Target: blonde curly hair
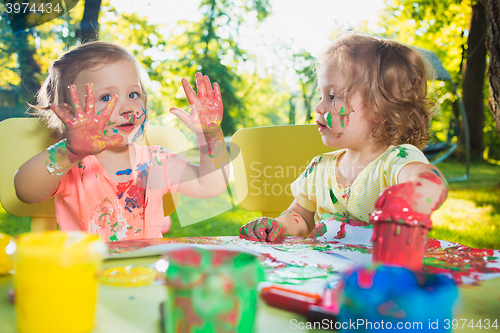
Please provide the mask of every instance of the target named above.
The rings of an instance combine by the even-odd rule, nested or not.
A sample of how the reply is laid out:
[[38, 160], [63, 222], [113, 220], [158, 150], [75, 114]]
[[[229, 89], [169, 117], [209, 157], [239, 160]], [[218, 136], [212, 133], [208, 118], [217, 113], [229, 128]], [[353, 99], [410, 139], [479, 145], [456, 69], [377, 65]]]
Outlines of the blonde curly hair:
[[365, 107], [373, 112], [372, 118], [375, 124], [373, 135], [380, 143], [388, 145], [398, 145], [407, 143], [422, 148], [429, 139], [429, 125], [433, 100], [427, 97], [427, 81], [429, 76], [425, 62], [418, 52], [409, 47], [395, 41], [350, 32], [342, 35], [331, 43], [323, 53], [318, 57], [317, 66], [334, 65], [346, 77], [345, 98], [349, 106], [349, 98], [353, 93], [358, 92], [362, 95]]
[[[45, 124], [51, 129], [53, 136], [57, 139], [63, 139], [66, 135], [66, 129], [64, 124], [50, 108], [50, 104], [60, 105], [64, 103], [71, 104], [72, 102], [68, 86], [72, 84], [78, 74], [83, 71], [99, 65], [106, 65], [126, 60], [132, 61], [137, 67], [139, 72], [139, 65], [137, 60], [133, 54], [125, 48], [117, 44], [103, 41], [95, 41], [82, 44], [64, 54], [52, 64], [49, 69], [48, 74], [36, 96], [36, 105], [30, 105], [31, 114], [42, 119]], [[141, 97], [144, 103], [145, 109], [147, 112], [147, 93], [141, 79]], [[83, 107], [85, 101], [80, 101]]]

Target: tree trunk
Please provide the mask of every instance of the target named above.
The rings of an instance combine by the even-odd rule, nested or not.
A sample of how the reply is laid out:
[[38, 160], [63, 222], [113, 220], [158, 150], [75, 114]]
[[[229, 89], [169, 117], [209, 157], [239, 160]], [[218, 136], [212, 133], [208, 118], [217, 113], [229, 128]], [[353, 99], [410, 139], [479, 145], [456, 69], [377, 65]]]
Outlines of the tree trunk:
[[84, 14], [83, 15], [78, 33], [78, 37], [81, 39], [82, 43], [89, 41], [93, 41], [98, 40], [99, 36], [99, 29], [98, 18], [101, 4], [101, 0], [85, 0]]
[[483, 152], [484, 148], [483, 139], [484, 115], [484, 97], [483, 92], [486, 64], [486, 56], [487, 52], [485, 42], [487, 30], [486, 23], [485, 7], [480, 1], [472, 7], [472, 9], [468, 41], [467, 61], [466, 62], [462, 86], [463, 90], [463, 100], [469, 124], [471, 144], [471, 156], [479, 159], [483, 159]]
[[[310, 89], [310, 94], [308, 95], [304, 93], [304, 101], [306, 112], [306, 124], [310, 123], [314, 117], [311, 110], [312, 104], [312, 100], [314, 96], [316, 90], [317, 84], [317, 80], [315, 80], [312, 85]], [[307, 92], [307, 84], [306, 82], [305, 92], [306, 92]]]
[[41, 69], [40, 66], [35, 59], [36, 49], [34, 44], [30, 43], [29, 37], [32, 35], [29, 31], [23, 31], [16, 33], [14, 44], [17, 53], [21, 79], [21, 83], [23, 98], [27, 103], [35, 103], [35, 95], [41, 86], [40, 81], [40, 73]]
[[487, 34], [486, 43], [489, 53], [488, 77], [489, 87], [489, 100], [488, 105], [493, 115], [497, 130], [500, 136], [500, 0], [485, 0], [484, 3], [486, 8], [487, 26]]

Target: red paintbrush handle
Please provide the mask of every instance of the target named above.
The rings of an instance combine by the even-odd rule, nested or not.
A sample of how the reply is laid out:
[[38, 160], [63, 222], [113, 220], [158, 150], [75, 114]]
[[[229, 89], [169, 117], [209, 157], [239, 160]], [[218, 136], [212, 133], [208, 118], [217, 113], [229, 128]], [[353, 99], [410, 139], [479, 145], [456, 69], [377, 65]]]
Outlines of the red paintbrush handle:
[[307, 293], [299, 291], [287, 289], [275, 286], [261, 288], [261, 297], [268, 305], [303, 315], [307, 314], [310, 305], [318, 305], [321, 299], [320, 295]]

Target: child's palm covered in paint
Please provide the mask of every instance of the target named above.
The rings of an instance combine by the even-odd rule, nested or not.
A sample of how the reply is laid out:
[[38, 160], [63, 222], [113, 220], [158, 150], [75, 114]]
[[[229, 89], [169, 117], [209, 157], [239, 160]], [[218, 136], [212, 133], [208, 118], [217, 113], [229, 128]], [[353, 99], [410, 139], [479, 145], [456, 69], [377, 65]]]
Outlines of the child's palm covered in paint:
[[70, 152], [76, 155], [76, 159], [80, 159], [90, 155], [95, 155], [112, 146], [122, 141], [123, 137], [117, 134], [107, 137], [104, 133], [104, 129], [112, 113], [117, 100], [117, 96], [113, 95], [106, 108], [96, 114], [95, 110], [93, 84], [89, 83], [86, 86], [86, 91], [85, 110], [82, 110], [75, 85], [70, 85], [71, 96], [74, 106], [74, 111], [66, 104], [57, 106], [51, 104], [51, 108], [67, 127], [67, 147]]
[[197, 95], [193, 90], [186, 78], [182, 80], [182, 85], [192, 110], [189, 116], [184, 110], [177, 108], [171, 108], [171, 112], [181, 119], [194, 133], [204, 135], [207, 141], [213, 141], [214, 137], [220, 136], [221, 132], [220, 127], [223, 115], [223, 106], [221, 94], [219, 87], [217, 83], [213, 83], [213, 90], [208, 76], [197, 73], [196, 77]]

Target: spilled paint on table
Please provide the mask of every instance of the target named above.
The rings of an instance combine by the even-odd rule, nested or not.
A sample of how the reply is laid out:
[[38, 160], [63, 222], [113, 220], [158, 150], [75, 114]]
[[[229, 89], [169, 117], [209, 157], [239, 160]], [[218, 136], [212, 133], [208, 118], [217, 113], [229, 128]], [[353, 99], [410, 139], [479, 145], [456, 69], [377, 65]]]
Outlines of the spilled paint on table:
[[[238, 249], [250, 250], [263, 255], [263, 265], [267, 270], [286, 269], [290, 267], [298, 267], [305, 270], [315, 267], [325, 271], [326, 275], [336, 272], [343, 272], [335, 259], [340, 256], [353, 261], [352, 267], [356, 265], [356, 258], [365, 258], [365, 263], [371, 263], [372, 246], [361, 244], [347, 244], [337, 240], [325, 241], [310, 238], [286, 237], [278, 243], [256, 242], [250, 241], [234, 236], [226, 236], [222, 237], [198, 237], [127, 240], [108, 243], [109, 251], [109, 257], [154, 246], [170, 244], [188, 244], [228, 246]], [[458, 284], [468, 284], [500, 277], [500, 250], [471, 248], [457, 243], [433, 239], [429, 239], [424, 253], [423, 266], [423, 272], [434, 274], [440, 273], [449, 276]], [[324, 261], [319, 260], [318, 254], [328, 255], [328, 260]]]

